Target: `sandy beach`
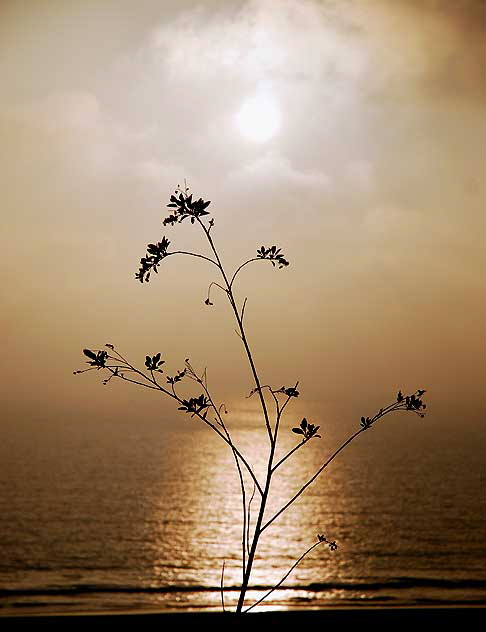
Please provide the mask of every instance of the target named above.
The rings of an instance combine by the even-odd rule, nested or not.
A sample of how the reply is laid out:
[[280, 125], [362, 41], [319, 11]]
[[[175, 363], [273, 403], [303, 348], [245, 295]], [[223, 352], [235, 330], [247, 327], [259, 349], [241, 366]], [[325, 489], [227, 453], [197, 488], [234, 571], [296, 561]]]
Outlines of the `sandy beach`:
[[446, 624], [451, 625], [472, 626], [486, 620], [486, 606], [470, 607], [453, 607], [394, 608], [371, 608], [304, 610], [278, 611], [246, 614], [238, 616], [232, 613], [208, 612], [186, 612], [182, 613], [164, 612], [136, 612], [65, 614], [53, 615], [16, 615], [0, 617], [0, 625], [2, 629], [16, 629], [22, 625], [48, 625], [49, 629], [58, 628], [66, 629], [73, 625], [89, 625], [90, 630], [104, 628], [108, 625], [128, 625], [132, 628], [156, 629], [176, 629], [182, 625], [195, 626], [211, 626], [212, 630], [225, 629], [228, 625], [235, 626], [239, 629], [249, 625], [254, 629], [264, 630], [271, 626], [295, 625], [318, 626], [332, 626], [338, 628], [342, 626], [364, 625], [372, 626], [373, 630], [384, 630], [396, 625], [429, 627]]

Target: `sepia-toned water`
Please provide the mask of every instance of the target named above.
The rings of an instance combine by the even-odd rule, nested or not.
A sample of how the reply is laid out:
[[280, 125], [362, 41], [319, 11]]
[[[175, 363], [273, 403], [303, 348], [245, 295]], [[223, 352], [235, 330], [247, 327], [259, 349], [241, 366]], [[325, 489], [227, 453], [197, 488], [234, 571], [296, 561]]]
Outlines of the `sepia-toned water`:
[[[3, 424], [0, 447], [0, 613], [93, 611], [141, 609], [162, 610], [221, 608], [220, 581], [223, 561], [226, 606], [234, 605], [241, 576], [241, 499], [231, 451], [209, 431], [185, 419], [177, 421], [179, 430], [168, 433], [163, 422], [158, 426], [139, 421], [128, 427], [105, 422], [84, 427], [69, 423], [33, 429], [28, 425]], [[372, 605], [484, 604], [486, 600], [486, 461], [481, 431], [440, 432], [414, 417], [396, 430], [372, 428], [342, 453], [298, 502], [269, 528], [262, 538], [248, 603], [280, 580], [294, 562], [322, 533], [339, 544], [333, 553], [323, 544], [311, 553], [267, 602], [267, 607], [285, 608]], [[324, 435], [305, 447], [279, 470], [267, 516], [271, 517], [340, 442]], [[234, 424], [233, 437], [261, 474], [265, 457], [265, 435], [243, 420]], [[299, 441], [284, 423], [281, 433], [282, 453]]]

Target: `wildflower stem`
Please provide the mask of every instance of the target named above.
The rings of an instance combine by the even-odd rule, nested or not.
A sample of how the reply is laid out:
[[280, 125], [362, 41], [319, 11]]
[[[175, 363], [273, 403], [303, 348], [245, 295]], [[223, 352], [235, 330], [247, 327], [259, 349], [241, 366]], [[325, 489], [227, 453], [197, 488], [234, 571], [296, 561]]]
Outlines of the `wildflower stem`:
[[266, 404], [260, 389], [260, 381], [246, 336], [242, 321], [233, 295], [231, 286], [228, 279], [220, 258], [208, 229], [198, 217], [197, 219], [204, 232], [216, 259], [218, 268], [219, 268], [228, 292], [228, 297], [236, 319], [241, 337], [249, 362], [251, 370], [260, 398], [261, 405], [264, 416], [265, 422], [271, 443], [273, 443], [272, 433]]
[[201, 254], [184, 251], [173, 251], [171, 252], [167, 252], [165, 256], [167, 257], [172, 255], [176, 255], [178, 254], [191, 256], [195, 257], [200, 258], [209, 262], [219, 268], [218, 263], [212, 259]]
[[224, 596], [223, 592], [224, 588], [224, 576], [225, 564], [225, 560], [223, 560], [221, 575], [220, 586], [221, 599], [222, 609], [224, 613], [225, 611]]
[[291, 567], [288, 572], [284, 575], [278, 583], [274, 586], [258, 600], [249, 607], [242, 612], [246, 613], [251, 610], [262, 602], [281, 585], [298, 565], [310, 552], [321, 544], [325, 542], [324, 540], [315, 543], [304, 552], [299, 558]]
[[276, 512], [276, 514], [262, 526], [261, 531], [262, 532], [268, 528], [294, 501], [307, 489], [321, 473], [334, 459], [344, 448], [360, 434], [364, 431], [363, 427], [345, 441], [317, 471], [300, 489], [281, 509]]
[[259, 257], [254, 257], [250, 259], [249, 259], [239, 266], [233, 275], [231, 280], [228, 287], [232, 288], [234, 282], [238, 274], [245, 266], [254, 261], [262, 260], [264, 260]]
[[[370, 419], [370, 423], [368, 427], [362, 427], [354, 433], [327, 459], [316, 472], [299, 490], [281, 509], [276, 512], [273, 517], [264, 524], [261, 529], [262, 533], [266, 529], [303, 493], [328, 466], [344, 448], [345, 448], [359, 435], [370, 427], [381, 418], [390, 413], [400, 410], [407, 410], [405, 402], [395, 402], [383, 408]], [[286, 460], [296, 448], [283, 458]], [[275, 469], [283, 462], [282, 460], [276, 464]]]
[[236, 612], [241, 613], [243, 606], [246, 592], [259, 539], [272, 477], [272, 466], [276, 445], [272, 430], [270, 423], [269, 416], [266, 404], [262, 391], [261, 384], [247, 339], [243, 323], [232, 292], [232, 288], [225, 271], [211, 236], [204, 223], [198, 217], [197, 219], [205, 234], [216, 259], [224, 281], [228, 291], [228, 297], [236, 319], [241, 337], [247, 356], [253, 376], [256, 388], [258, 392], [269, 439], [270, 449], [268, 458], [266, 480], [260, 502], [260, 507], [255, 525], [254, 534], [248, 557], [238, 602]]
[[198, 380], [202, 385], [202, 386], [210, 403], [216, 414], [220, 424], [225, 433], [232, 451], [237, 469], [242, 499], [242, 511], [243, 515], [242, 534], [242, 571], [244, 576], [246, 569], [246, 543], [247, 521], [248, 519], [246, 503], [246, 490], [243, 475], [236, 450], [230, 434], [224, 422], [224, 420], [214, 402], [207, 386], [207, 376], [205, 370], [204, 374], [205, 380], [198, 378]]
[[310, 438], [305, 438], [298, 444], [293, 448], [273, 466], [272, 471], [272, 473], [276, 471], [279, 467], [299, 449], [304, 445], [310, 440], [316, 437], [308, 437]]

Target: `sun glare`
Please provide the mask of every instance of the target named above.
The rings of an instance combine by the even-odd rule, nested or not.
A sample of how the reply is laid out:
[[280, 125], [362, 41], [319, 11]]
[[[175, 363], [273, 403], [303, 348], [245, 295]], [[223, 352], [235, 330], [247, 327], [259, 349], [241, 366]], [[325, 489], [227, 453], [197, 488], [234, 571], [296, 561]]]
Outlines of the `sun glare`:
[[239, 111], [236, 116], [236, 125], [242, 135], [249, 140], [260, 143], [267, 141], [277, 133], [281, 125], [281, 112], [277, 102], [273, 97], [268, 94], [260, 93], [246, 100]]

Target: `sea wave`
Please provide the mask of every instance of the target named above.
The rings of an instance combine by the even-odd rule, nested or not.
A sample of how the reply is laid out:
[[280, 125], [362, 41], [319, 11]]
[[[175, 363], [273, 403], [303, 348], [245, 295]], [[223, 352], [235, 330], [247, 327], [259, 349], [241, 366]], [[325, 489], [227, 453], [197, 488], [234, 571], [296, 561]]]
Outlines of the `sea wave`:
[[[332, 591], [365, 591], [394, 590], [417, 588], [435, 588], [443, 590], [486, 589], [486, 580], [476, 579], [452, 579], [413, 577], [397, 577], [379, 581], [324, 582], [304, 584], [295, 584], [288, 586], [279, 587], [277, 591], [301, 591], [309, 593], [316, 593]], [[52, 596], [75, 595], [91, 593], [118, 593], [122, 594], [143, 593], [148, 594], [220, 592], [220, 586], [197, 585], [181, 585], [159, 586], [96, 584], [86, 584], [82, 583], [64, 586], [13, 588], [0, 588], [0, 597], [41, 596]], [[261, 591], [272, 589], [271, 585], [252, 585], [250, 590]], [[237, 585], [224, 587], [224, 592], [232, 592], [237, 591], [241, 588]]]

